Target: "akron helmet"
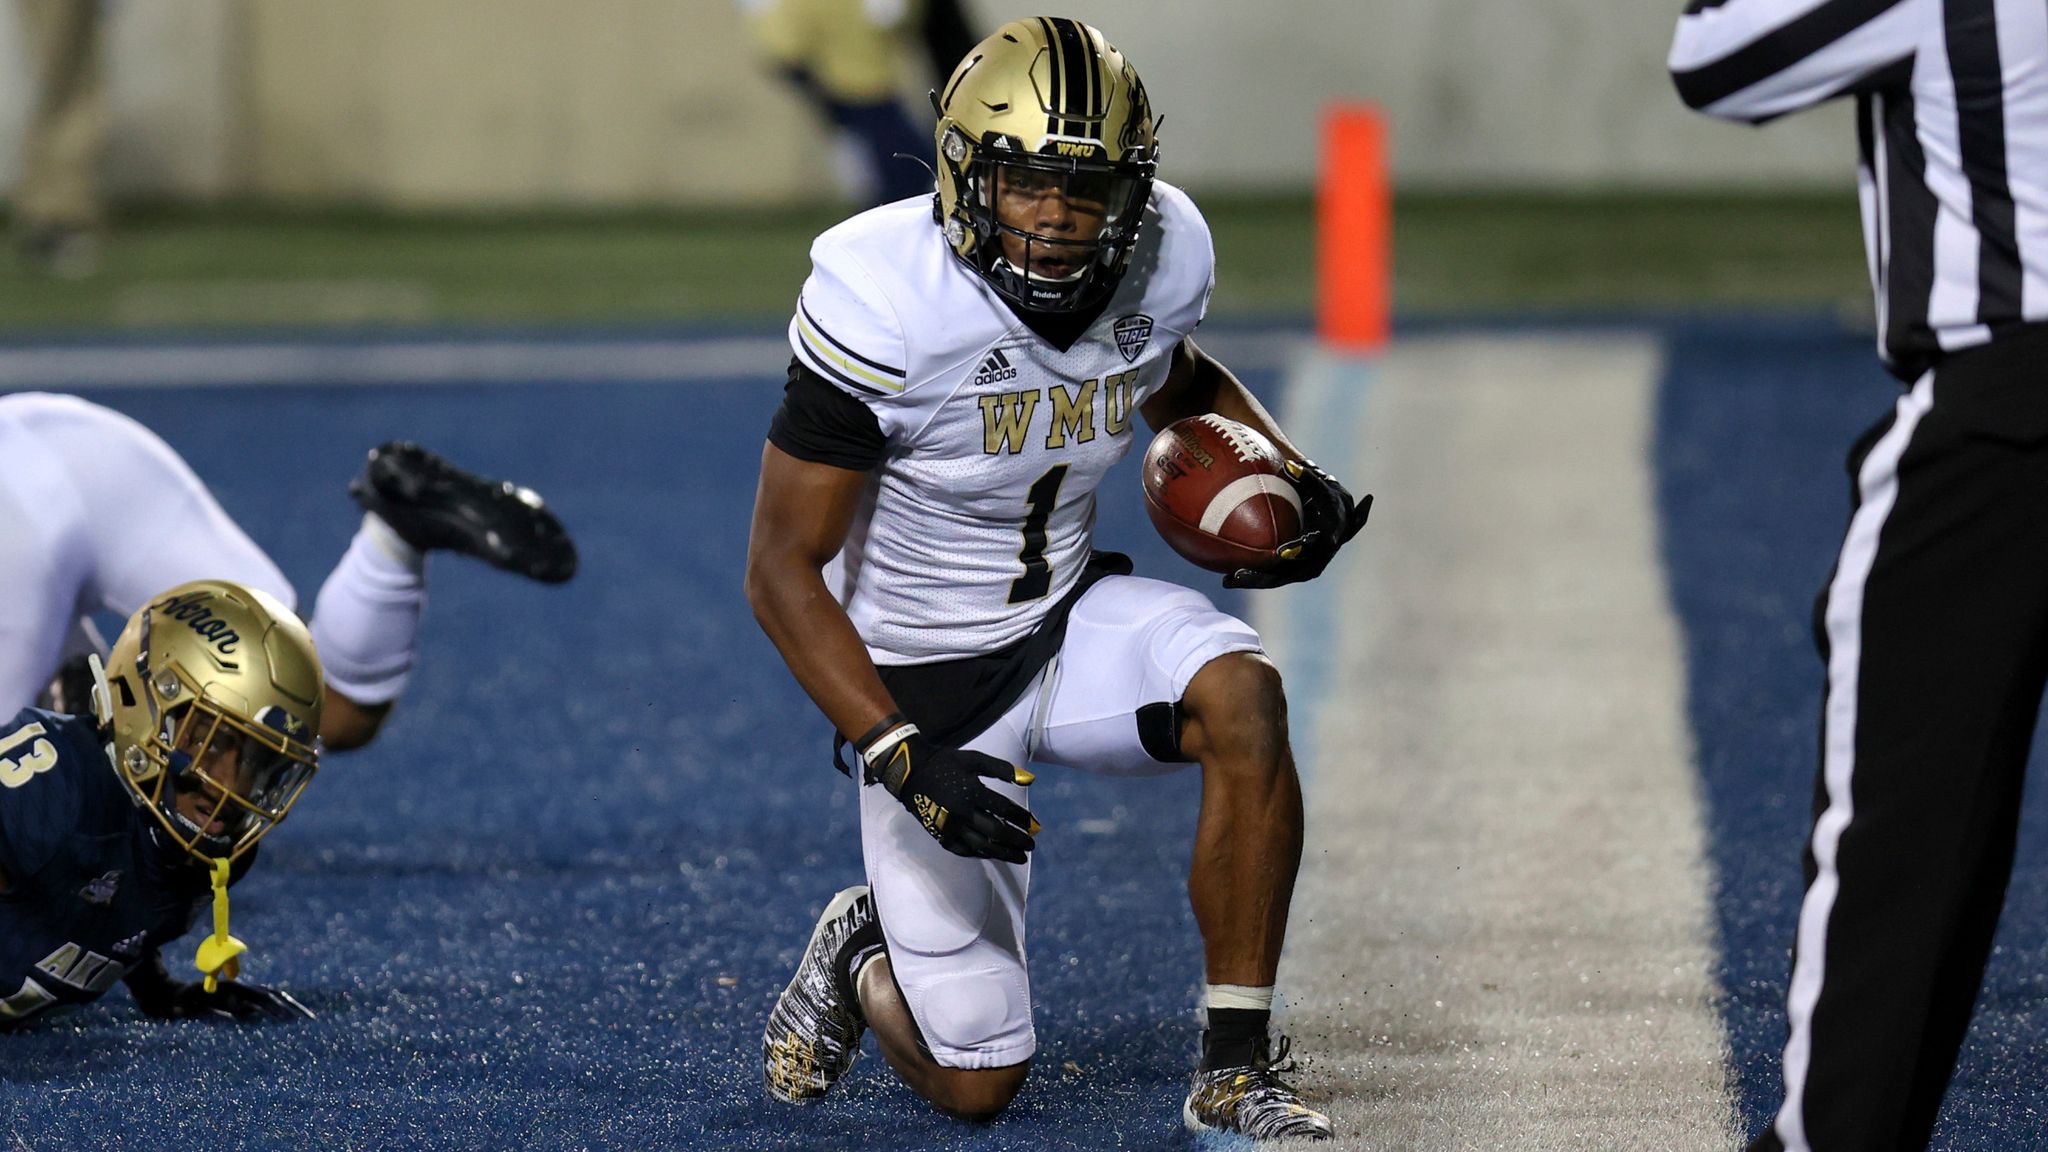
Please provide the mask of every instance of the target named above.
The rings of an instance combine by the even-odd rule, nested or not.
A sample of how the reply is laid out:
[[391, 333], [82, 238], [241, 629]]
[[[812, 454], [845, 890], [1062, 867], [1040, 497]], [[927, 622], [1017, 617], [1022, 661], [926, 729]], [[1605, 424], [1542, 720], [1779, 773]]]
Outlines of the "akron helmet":
[[93, 711], [117, 774], [138, 806], [148, 809], [175, 843], [203, 861], [237, 858], [287, 815], [316, 770], [323, 685], [321, 668], [309, 631], [292, 611], [266, 593], [227, 581], [202, 579], [164, 592], [128, 619], [104, 668], [95, 668]]
[[1035, 312], [1073, 312], [1092, 306], [1113, 291], [1129, 264], [1157, 168], [1153, 114], [1136, 69], [1094, 28], [1071, 19], [1039, 17], [1007, 23], [970, 51], [935, 98], [938, 187], [935, 216], [953, 252], [1013, 305]]

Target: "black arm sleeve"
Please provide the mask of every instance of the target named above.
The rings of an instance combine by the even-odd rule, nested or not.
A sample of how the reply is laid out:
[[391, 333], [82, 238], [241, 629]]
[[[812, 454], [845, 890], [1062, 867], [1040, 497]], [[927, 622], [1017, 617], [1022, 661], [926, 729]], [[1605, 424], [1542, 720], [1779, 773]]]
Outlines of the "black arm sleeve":
[[869, 471], [880, 465], [887, 453], [888, 443], [872, 410], [792, 357], [783, 401], [772, 419], [767, 439], [779, 449], [798, 459], [856, 471]]

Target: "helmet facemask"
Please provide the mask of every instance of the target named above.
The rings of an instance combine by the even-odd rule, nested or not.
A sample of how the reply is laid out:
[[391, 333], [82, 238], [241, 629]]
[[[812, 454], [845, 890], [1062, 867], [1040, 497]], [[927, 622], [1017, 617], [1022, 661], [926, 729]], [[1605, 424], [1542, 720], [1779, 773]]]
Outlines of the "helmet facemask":
[[1068, 313], [1086, 310], [1107, 299], [1130, 264], [1150, 197], [1158, 157], [1150, 105], [1135, 69], [1093, 28], [1065, 18], [1036, 18], [1007, 23], [969, 53], [933, 102], [938, 113], [936, 220], [954, 254], [1015, 308], [1033, 312]]
[[973, 256], [978, 269], [999, 293], [1027, 311], [1072, 312], [1094, 305], [1116, 286], [1137, 239], [1153, 179], [1150, 162], [1107, 163], [989, 148], [979, 150], [966, 167], [964, 205], [981, 240]]
[[104, 666], [94, 658], [93, 709], [115, 771], [133, 801], [155, 818], [158, 833], [201, 862], [231, 861], [245, 854], [287, 814], [317, 769], [322, 689], [318, 659], [304, 626], [287, 608], [258, 591], [221, 581], [198, 581], [170, 590], [131, 617]]
[[316, 770], [317, 753], [306, 740], [302, 724], [298, 739], [287, 731], [298, 723], [278, 707], [259, 711], [256, 724], [242, 719], [233, 706], [205, 697], [167, 709], [151, 740], [131, 746], [119, 768], [171, 837], [183, 850], [202, 859], [236, 859], [284, 818]]

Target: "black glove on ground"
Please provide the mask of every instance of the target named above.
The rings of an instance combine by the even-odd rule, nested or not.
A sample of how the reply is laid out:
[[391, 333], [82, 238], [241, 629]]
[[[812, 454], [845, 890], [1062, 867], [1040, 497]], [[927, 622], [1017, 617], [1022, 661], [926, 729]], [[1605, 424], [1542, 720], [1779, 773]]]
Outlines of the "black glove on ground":
[[315, 1014], [285, 991], [230, 980], [218, 980], [215, 992], [206, 992], [201, 981], [182, 981], [170, 977], [159, 952], [129, 972], [124, 979], [140, 1011], [156, 1019], [208, 1019], [242, 1021], [315, 1019]]

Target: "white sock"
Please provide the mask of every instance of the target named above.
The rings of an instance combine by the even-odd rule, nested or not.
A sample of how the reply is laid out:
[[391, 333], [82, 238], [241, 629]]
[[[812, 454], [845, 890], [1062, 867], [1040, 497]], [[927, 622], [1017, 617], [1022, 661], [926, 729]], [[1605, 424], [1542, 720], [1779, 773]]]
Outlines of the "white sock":
[[1216, 1008], [1271, 1011], [1275, 991], [1272, 986], [1259, 987], [1223, 984], [1207, 984], [1202, 1002], [1205, 1009]]
[[424, 557], [374, 514], [366, 514], [358, 533], [321, 588], [315, 602], [311, 629], [329, 687], [358, 704], [373, 705], [390, 702], [402, 693], [414, 663], [417, 634], [425, 602]]
[[425, 559], [423, 553], [404, 540], [387, 522], [373, 512], [366, 512], [359, 529], [359, 536], [367, 536], [387, 557], [406, 570], [416, 575], [423, 573]]

